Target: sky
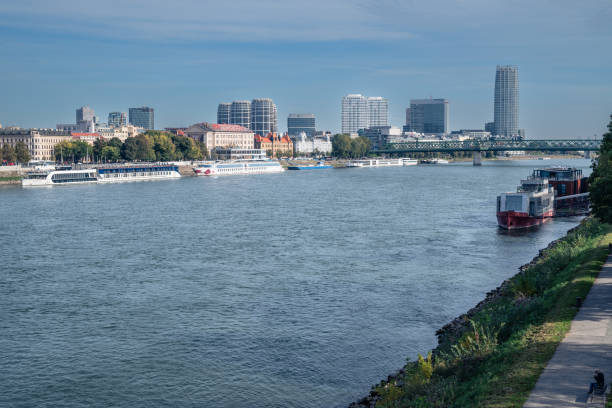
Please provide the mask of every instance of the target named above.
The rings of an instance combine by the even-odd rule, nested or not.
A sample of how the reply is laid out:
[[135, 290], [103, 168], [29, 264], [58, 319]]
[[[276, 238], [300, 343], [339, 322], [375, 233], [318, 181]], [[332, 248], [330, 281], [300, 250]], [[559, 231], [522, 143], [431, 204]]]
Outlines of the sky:
[[307, 1], [235, 0], [225, 2], [200, 0], [126, 0], [99, 1], [67, 0], [0, 1], [0, 124], [44, 128], [75, 121], [75, 108], [88, 104], [104, 122], [109, 112], [145, 105], [155, 108], [155, 128], [184, 127], [202, 121], [215, 122], [218, 103], [265, 97], [272, 98], [278, 107], [279, 130], [285, 131], [288, 113], [315, 113], [319, 130], [340, 131], [341, 97], [353, 93], [386, 97], [389, 102], [389, 118], [392, 125], [402, 127], [410, 99], [441, 98], [449, 99], [450, 129], [483, 129], [484, 123], [493, 120], [493, 96], [496, 65], [510, 64], [519, 66], [520, 96], [520, 127], [525, 129], [528, 138], [590, 138], [603, 133], [612, 110], [612, 0], [569, 1], [565, 0], [311, 0]]

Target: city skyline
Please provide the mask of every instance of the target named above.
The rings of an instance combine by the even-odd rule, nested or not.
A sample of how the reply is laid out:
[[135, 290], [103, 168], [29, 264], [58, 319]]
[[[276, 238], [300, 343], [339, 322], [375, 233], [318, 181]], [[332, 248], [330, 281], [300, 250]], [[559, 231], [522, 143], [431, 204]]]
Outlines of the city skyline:
[[[341, 1], [331, 5], [316, 1], [304, 12], [310, 23], [300, 25], [295, 16], [296, 2], [286, 2], [281, 6], [236, 4], [243, 14], [228, 13], [227, 5], [185, 3], [183, 7], [170, 7], [157, 1], [129, 4], [122, 12], [122, 19], [113, 18], [110, 7], [95, 3], [84, 9], [72, 1], [59, 1], [52, 5], [36, 0], [31, 4], [0, 4], [0, 36], [5, 44], [0, 79], [4, 91], [15, 96], [0, 103], [0, 123], [5, 126], [54, 127], [56, 123], [72, 123], [74, 109], [89, 103], [102, 116], [123, 106], [154, 106], [157, 128], [185, 126], [202, 121], [215, 122], [218, 101], [270, 96], [277, 104], [280, 124], [292, 112], [315, 112], [319, 128], [339, 132], [340, 107], [336, 101], [343, 95], [360, 92], [366, 95], [383, 95], [389, 100], [389, 124], [401, 127], [410, 99], [437, 96], [446, 98], [452, 106], [449, 120], [453, 129], [478, 128], [493, 120], [494, 66], [507, 64], [518, 65], [521, 71], [520, 127], [526, 129], [528, 137], [589, 137], [603, 133], [602, 119], [608, 116], [612, 101], [612, 88], [605, 69], [612, 59], [605, 51], [612, 38], [607, 18], [612, 12], [609, 2], [594, 1], [578, 9], [572, 2], [514, 2], [511, 6], [501, 2], [415, 2], [409, 6], [390, 2], [379, 8], [369, 2], [357, 4]], [[265, 24], [247, 23], [254, 15]], [[507, 16], [502, 23], [493, 17], [501, 14]], [[214, 24], [201, 24], [201, 15]], [[214, 54], [215, 64], [204, 63]]]

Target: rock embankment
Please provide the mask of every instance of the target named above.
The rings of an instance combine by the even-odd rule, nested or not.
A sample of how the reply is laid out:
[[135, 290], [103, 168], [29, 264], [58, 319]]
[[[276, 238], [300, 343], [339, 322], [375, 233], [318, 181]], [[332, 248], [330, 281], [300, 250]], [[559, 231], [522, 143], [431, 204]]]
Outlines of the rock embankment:
[[[438, 346], [432, 350], [432, 354], [436, 355], [444, 345], [451, 343], [460, 338], [469, 327], [470, 318], [487, 306], [506, 294], [510, 291], [511, 283], [510, 278], [502, 282], [500, 286], [492, 290], [486, 294], [485, 299], [469, 310], [441, 328], [436, 333], [438, 340]], [[357, 401], [350, 404], [348, 408], [374, 408], [380, 397], [375, 389], [371, 390], [368, 396], [364, 397]], [[519, 267], [519, 271], [515, 276], [519, 275], [529, 268], [537, 263], [544, 255], [546, 251], [556, 246], [564, 237], [553, 241], [545, 248], [540, 250], [538, 254], [530, 262]], [[403, 385], [403, 379], [404, 370], [403, 368], [393, 374], [388, 376], [387, 379], [382, 381], [381, 385], [390, 384], [400, 387]], [[567, 235], [579, 227], [578, 226], [569, 230]]]
[[14, 166], [6, 167], [8, 166], [2, 166], [0, 169], [0, 185], [19, 184], [21, 183], [21, 178], [24, 174], [22, 169], [18, 167]]

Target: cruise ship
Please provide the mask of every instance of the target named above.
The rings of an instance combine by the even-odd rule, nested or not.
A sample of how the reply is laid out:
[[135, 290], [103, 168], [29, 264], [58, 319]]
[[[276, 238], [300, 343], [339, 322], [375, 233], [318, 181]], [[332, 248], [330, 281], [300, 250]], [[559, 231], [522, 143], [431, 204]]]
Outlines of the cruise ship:
[[63, 167], [55, 170], [42, 172], [40, 171], [28, 173], [22, 180], [22, 186], [41, 186], [75, 184], [102, 183], [120, 182], [139, 181], [161, 179], [177, 178], [181, 177], [177, 166], [173, 165], [140, 165], [138, 166], [110, 166], [98, 168], [80, 169], [72, 169], [69, 167]]
[[25, 177], [22, 180], [22, 186], [43, 186], [63, 184], [79, 184], [96, 183], [98, 179], [97, 169], [76, 170], [66, 169], [57, 169], [59, 170], [45, 171], [36, 171], [27, 173]]
[[224, 162], [208, 163], [202, 164], [194, 168], [196, 175], [201, 176], [241, 175], [254, 174], [262, 174], [279, 173], [284, 171], [284, 169], [278, 161], [270, 160], [263, 160], [259, 161], [246, 161]]
[[143, 165], [141, 166], [122, 166], [102, 167], [97, 169], [98, 177], [98, 182], [103, 183], [108, 183], [151, 180], [162, 179], [180, 178], [181, 176], [177, 165]]
[[416, 159], [404, 158], [397, 159], [374, 159], [356, 160], [347, 162], [345, 166], [348, 168], [362, 168], [379, 167], [402, 166], [406, 166], [417, 165], [418, 161]]

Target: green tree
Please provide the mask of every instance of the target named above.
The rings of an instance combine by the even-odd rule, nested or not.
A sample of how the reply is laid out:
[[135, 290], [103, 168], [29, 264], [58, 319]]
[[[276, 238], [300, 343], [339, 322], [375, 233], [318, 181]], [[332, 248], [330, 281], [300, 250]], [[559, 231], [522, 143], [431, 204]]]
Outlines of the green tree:
[[72, 159], [74, 163], [81, 162], [87, 159], [91, 155], [92, 149], [90, 145], [86, 142], [81, 140], [77, 140], [72, 142], [73, 150], [73, 154]]
[[363, 136], [359, 136], [359, 137], [351, 140], [351, 157], [355, 158], [359, 158], [367, 155], [370, 149], [371, 141], [367, 138]]
[[136, 156], [135, 160], [144, 161], [156, 161], [156, 156], [155, 152], [153, 148], [154, 142], [151, 137], [145, 134], [141, 134], [135, 137], [137, 149], [136, 150]]
[[347, 158], [351, 157], [351, 147], [352, 145], [350, 137], [348, 134], [336, 134], [332, 139], [332, 156], [342, 158]]
[[172, 141], [171, 137], [166, 133], [161, 132], [152, 135], [154, 143], [153, 144], [153, 150], [155, 151], [156, 161], [168, 161], [175, 160], [175, 152], [176, 148]]
[[101, 156], [106, 162], [117, 162], [121, 157], [120, 150], [117, 146], [106, 146], [102, 149]]
[[186, 152], [185, 150], [183, 158], [185, 160], [200, 160], [204, 157], [200, 148], [200, 145], [190, 138], [186, 138], [189, 142], [189, 148]]
[[111, 146], [121, 149], [121, 148], [123, 144], [119, 138], [115, 137], [113, 137], [108, 141], [108, 145]]
[[10, 145], [6, 143], [2, 146], [2, 159], [8, 163], [12, 163], [16, 162], [16, 156], [14, 148]]
[[99, 138], [94, 141], [92, 152], [93, 152], [94, 160], [101, 161], [102, 153], [103, 148], [108, 145], [108, 144], [105, 139], [101, 138]]
[[612, 223], [612, 114], [608, 126], [608, 132], [604, 134], [600, 148], [598, 159], [593, 162], [593, 171], [590, 177], [589, 186], [590, 197], [593, 214], [603, 222]]
[[71, 160], [73, 156], [73, 146], [72, 142], [68, 141], [62, 141], [54, 146], [54, 152], [56, 161], [61, 162], [65, 162]]
[[192, 145], [191, 143], [192, 139], [184, 136], [178, 135], [172, 135], [171, 138], [172, 142], [175, 146], [175, 158], [178, 160], [184, 160], [188, 154], [191, 149]]
[[16, 161], [20, 163], [28, 163], [31, 159], [29, 151], [26, 145], [23, 141], [20, 141], [16, 143], [15, 148], [15, 153]]
[[123, 143], [120, 151], [122, 159], [128, 161], [135, 161], [137, 157], [138, 151], [139, 150], [138, 141], [136, 137], [129, 137]]

